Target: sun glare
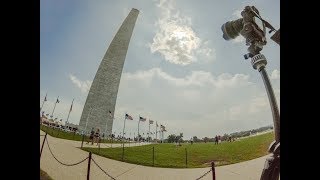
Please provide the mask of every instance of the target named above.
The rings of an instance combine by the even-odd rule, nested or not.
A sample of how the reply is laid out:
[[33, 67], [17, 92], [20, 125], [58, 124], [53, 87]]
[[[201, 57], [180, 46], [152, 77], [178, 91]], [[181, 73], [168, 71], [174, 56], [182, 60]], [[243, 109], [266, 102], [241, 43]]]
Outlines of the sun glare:
[[173, 36], [177, 38], [178, 39], [184, 39], [182, 38], [187, 37], [187, 33], [184, 31], [174, 31], [173, 34]]

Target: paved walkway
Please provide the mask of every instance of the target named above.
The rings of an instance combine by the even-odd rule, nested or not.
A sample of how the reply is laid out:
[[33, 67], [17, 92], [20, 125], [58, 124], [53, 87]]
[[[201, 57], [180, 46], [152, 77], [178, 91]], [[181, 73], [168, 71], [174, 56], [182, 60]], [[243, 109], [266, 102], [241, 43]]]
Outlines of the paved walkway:
[[[158, 168], [126, 163], [98, 156], [93, 154], [92, 157], [101, 167], [105, 171], [116, 179], [123, 180], [168, 180], [193, 180], [199, 177], [209, 170], [210, 168], [177, 169], [171, 168]], [[54, 159], [49, 150], [47, 144], [45, 144], [43, 150], [40, 163], [41, 169], [45, 171], [55, 180], [85, 180], [87, 176], [87, 172], [88, 160], [84, 161], [84, 162], [74, 166], [63, 166]], [[265, 159], [269, 156], [266, 156], [256, 159], [240, 163], [229, 165], [216, 167], [216, 180], [255, 180], [260, 179], [261, 172], [264, 165]], [[55, 138], [48, 135], [47, 137], [51, 150], [58, 160], [68, 164], [79, 162], [79, 161], [88, 157], [88, 152], [82, 150], [77, 147], [81, 147], [81, 142]], [[107, 179], [111, 179], [106, 175], [91, 161], [90, 179], [94, 180]], [[211, 172], [202, 179], [204, 180], [208, 180], [212, 179], [212, 174]], [[40, 136], [40, 149], [43, 140], [44, 136]], [[84, 146], [92, 147], [92, 145], [88, 145], [84, 143]], [[130, 146], [139, 145], [139, 143], [135, 144], [130, 144]], [[111, 144], [103, 145], [100, 147], [108, 146]], [[40, 134], [46, 134], [40, 130]], [[114, 145], [112, 146], [121, 146], [121, 144]]]

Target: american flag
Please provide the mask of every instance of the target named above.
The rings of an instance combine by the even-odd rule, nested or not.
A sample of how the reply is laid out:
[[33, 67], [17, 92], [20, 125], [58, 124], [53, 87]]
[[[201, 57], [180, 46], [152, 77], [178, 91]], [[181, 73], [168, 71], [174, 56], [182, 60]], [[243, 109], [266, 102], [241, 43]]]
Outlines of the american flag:
[[128, 114], [126, 114], [125, 117], [126, 119], [133, 120], [132, 116], [131, 116]]
[[140, 117], [139, 116], [139, 120], [145, 122], [146, 120], [146, 118]]

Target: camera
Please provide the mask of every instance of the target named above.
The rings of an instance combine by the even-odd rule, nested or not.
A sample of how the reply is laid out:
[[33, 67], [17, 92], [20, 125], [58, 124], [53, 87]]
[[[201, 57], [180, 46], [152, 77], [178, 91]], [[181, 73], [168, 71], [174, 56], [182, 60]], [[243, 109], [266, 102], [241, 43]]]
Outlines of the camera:
[[[258, 10], [253, 6], [246, 6], [242, 12], [241, 13], [242, 18], [235, 20], [226, 22], [226, 23], [222, 25], [221, 29], [223, 33], [223, 37], [225, 40], [229, 40], [234, 39], [238, 36], [241, 35], [246, 39], [246, 45], [251, 46], [255, 46], [255, 48], [248, 49], [248, 50], [252, 50], [255, 52], [259, 52], [267, 42], [266, 39], [266, 27], [270, 29], [269, 33], [276, 30], [268, 23], [268, 22], [262, 19], [260, 15]], [[280, 31], [279, 29], [271, 39], [273, 40], [280, 45]], [[246, 55], [245, 58], [249, 58], [249, 55]], [[253, 52], [248, 51], [251, 53]], [[257, 53], [252, 53], [255, 54]]]

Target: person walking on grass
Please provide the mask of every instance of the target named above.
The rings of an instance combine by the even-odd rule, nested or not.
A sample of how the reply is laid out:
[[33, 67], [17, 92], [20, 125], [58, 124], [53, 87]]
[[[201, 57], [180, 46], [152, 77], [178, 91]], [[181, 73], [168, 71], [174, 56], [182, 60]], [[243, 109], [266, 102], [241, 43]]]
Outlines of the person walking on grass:
[[218, 136], [216, 134], [215, 139], [215, 144], [218, 144], [219, 142]]

